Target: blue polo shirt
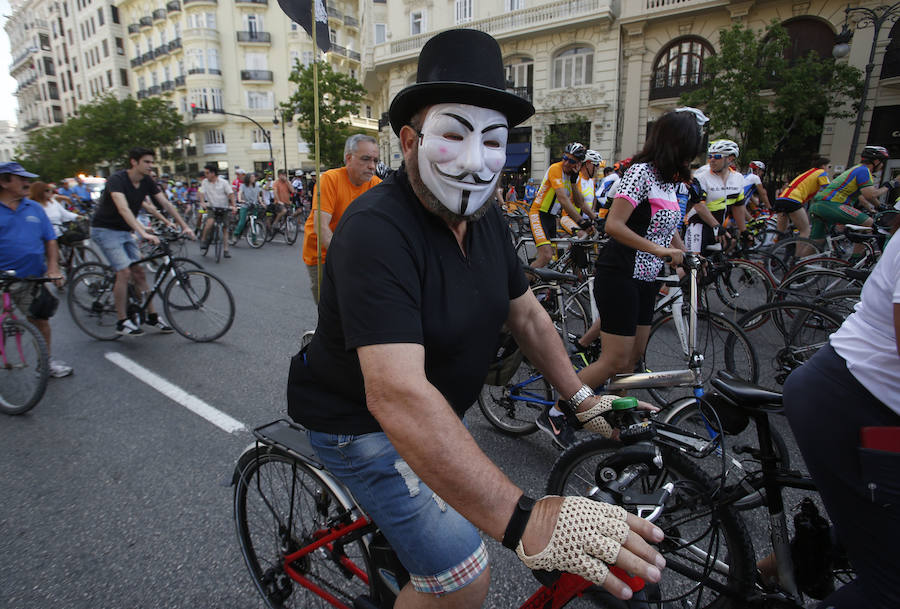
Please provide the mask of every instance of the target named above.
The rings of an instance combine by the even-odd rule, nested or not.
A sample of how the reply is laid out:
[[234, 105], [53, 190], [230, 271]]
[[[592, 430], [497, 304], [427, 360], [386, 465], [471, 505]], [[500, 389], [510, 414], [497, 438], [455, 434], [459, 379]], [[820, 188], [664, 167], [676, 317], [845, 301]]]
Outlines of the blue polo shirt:
[[71, 192], [77, 196], [80, 200], [85, 201], [91, 201], [91, 196], [89, 190], [85, 186], [81, 185], [76, 185], [72, 187]]
[[25, 197], [14, 211], [0, 201], [0, 270], [14, 270], [19, 277], [42, 276], [47, 272], [45, 242], [57, 239], [52, 225], [40, 204]]

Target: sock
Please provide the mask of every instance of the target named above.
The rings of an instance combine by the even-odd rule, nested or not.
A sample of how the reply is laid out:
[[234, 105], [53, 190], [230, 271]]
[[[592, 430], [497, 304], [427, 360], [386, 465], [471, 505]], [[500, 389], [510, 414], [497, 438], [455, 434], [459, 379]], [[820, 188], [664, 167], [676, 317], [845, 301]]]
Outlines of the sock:
[[153, 325], [155, 325], [158, 321], [158, 314], [156, 313], [148, 313], [147, 316], [147, 320], [148, 324]]
[[549, 411], [549, 415], [552, 416], [563, 416], [564, 413], [557, 409], [557, 408], [554, 404]]

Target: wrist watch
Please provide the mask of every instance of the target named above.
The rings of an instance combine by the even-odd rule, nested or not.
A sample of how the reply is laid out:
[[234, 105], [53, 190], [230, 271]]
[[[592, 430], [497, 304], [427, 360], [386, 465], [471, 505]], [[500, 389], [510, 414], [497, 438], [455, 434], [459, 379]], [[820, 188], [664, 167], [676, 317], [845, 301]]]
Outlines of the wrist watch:
[[573, 411], [577, 411], [578, 408], [586, 399], [595, 395], [594, 391], [588, 385], [583, 385], [580, 389], [566, 401], [573, 410]]

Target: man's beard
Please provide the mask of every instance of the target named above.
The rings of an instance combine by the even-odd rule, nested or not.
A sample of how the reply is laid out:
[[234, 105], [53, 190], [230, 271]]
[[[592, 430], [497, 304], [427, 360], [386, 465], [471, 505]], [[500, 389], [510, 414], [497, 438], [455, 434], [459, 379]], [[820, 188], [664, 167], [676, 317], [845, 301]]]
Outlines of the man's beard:
[[436, 215], [453, 227], [464, 221], [474, 222], [482, 218], [489, 210], [491, 205], [489, 200], [471, 215], [463, 215], [452, 211], [444, 205], [440, 201], [423, 182], [419, 170], [417, 146], [406, 160], [408, 178], [413, 191], [428, 210]]

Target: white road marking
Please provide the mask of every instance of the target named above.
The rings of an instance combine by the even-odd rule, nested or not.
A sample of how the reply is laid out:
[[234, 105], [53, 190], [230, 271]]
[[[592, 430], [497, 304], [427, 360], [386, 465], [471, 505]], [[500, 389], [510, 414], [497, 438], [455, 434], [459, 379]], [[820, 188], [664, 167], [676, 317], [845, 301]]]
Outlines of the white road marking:
[[231, 433], [245, 430], [246, 426], [242, 423], [208, 404], [199, 398], [187, 392], [174, 384], [123, 355], [115, 352], [106, 352], [105, 358], [159, 392], [226, 432]]

